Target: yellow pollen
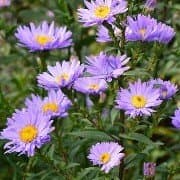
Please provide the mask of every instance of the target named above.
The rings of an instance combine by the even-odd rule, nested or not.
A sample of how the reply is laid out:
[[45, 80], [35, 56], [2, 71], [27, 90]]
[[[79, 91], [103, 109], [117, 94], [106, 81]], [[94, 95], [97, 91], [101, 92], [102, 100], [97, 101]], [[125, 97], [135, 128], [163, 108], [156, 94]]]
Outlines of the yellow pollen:
[[131, 101], [132, 105], [136, 108], [144, 108], [147, 102], [146, 98], [144, 96], [138, 95], [136, 95], [132, 97]]
[[52, 37], [51, 37], [47, 35], [37, 35], [35, 38], [36, 41], [39, 45], [44, 46], [48, 43], [52, 41]]
[[55, 103], [48, 103], [44, 104], [42, 108], [43, 112], [45, 112], [45, 113], [49, 111], [53, 112], [57, 112], [58, 110], [58, 105]]
[[20, 130], [19, 134], [20, 138], [21, 141], [25, 143], [29, 143], [33, 141], [37, 136], [38, 135], [38, 131], [36, 127], [33, 125], [28, 125], [26, 126]]
[[90, 84], [89, 87], [89, 89], [94, 90], [99, 90], [99, 85], [97, 84]]
[[59, 83], [62, 81], [68, 81], [70, 77], [69, 75], [70, 74], [64, 73], [60, 75], [55, 78], [55, 80], [58, 84]]
[[139, 32], [143, 38], [144, 38], [144, 37], [146, 33], [146, 29], [144, 28], [143, 28], [139, 30]]
[[103, 153], [100, 157], [100, 161], [104, 164], [105, 164], [109, 162], [111, 157], [109, 153]]
[[95, 9], [94, 13], [96, 17], [102, 19], [107, 17], [108, 16], [110, 12], [110, 8], [107, 6], [99, 6]]

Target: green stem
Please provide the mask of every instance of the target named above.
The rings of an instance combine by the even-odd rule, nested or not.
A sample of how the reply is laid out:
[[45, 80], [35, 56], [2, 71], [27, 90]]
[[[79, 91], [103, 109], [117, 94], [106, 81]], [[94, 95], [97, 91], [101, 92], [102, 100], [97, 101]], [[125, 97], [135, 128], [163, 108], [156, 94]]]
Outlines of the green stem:
[[23, 180], [25, 180], [28, 173], [29, 172], [30, 172], [33, 161], [34, 160], [33, 157], [30, 157], [28, 160], [28, 161], [25, 171], [23, 178]]
[[[123, 180], [124, 176], [124, 167], [125, 169], [124, 165], [124, 161], [122, 161], [119, 167], [119, 180]], [[120, 121], [123, 125], [125, 122], [124, 123], [125, 118], [125, 115], [123, 111], [120, 111]], [[120, 125], [120, 131], [122, 134], [126, 132], [125, 131], [124, 127], [121, 127]], [[124, 142], [122, 140], [122, 146], [124, 146]]]
[[109, 35], [112, 39], [114, 43], [114, 46], [119, 49], [119, 42], [116, 37], [114, 32], [114, 28], [113, 30], [112, 25], [106, 22], [104, 22], [103, 25], [104, 26], [109, 30]]

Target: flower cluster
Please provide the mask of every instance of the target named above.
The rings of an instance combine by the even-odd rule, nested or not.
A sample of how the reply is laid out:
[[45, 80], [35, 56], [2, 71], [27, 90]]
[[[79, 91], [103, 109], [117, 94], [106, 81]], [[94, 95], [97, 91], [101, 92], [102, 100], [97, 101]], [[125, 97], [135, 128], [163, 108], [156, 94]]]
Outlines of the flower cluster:
[[[97, 55], [87, 56], [83, 65], [79, 60], [75, 58], [68, 61], [57, 62], [54, 66], [51, 65], [47, 66], [47, 71], [37, 75], [37, 82], [39, 86], [47, 90], [47, 95], [43, 97], [33, 94], [25, 100], [25, 107], [21, 109], [16, 109], [10, 118], [7, 119], [6, 127], [0, 133], [0, 138], [8, 141], [5, 145], [6, 153], [10, 153], [15, 152], [21, 155], [33, 156], [38, 148], [51, 141], [51, 134], [54, 129], [53, 122], [69, 115], [68, 111], [73, 104], [69, 98], [70, 90], [72, 90], [76, 96], [79, 92], [84, 94], [89, 107], [93, 105], [91, 99], [93, 95], [97, 97], [102, 97], [108, 89], [109, 86], [116, 91], [118, 86], [118, 92], [115, 100], [116, 108], [124, 112], [127, 117], [131, 119], [138, 117], [150, 117], [165, 100], [169, 100], [175, 95], [178, 90], [177, 86], [169, 81], [165, 81], [161, 79], [151, 79], [145, 82], [140, 79], [132, 83], [126, 83], [129, 87], [119, 87], [120, 83], [113, 83], [117, 81], [131, 68], [129, 64], [130, 59], [126, 54], [122, 53], [117, 55], [101, 52]], [[116, 40], [120, 45], [123, 37], [127, 41], [145, 41], [150, 42], [155, 41], [166, 44], [170, 42], [175, 35], [174, 29], [167, 25], [157, 21], [156, 19], [140, 14], [135, 17], [128, 17], [118, 26], [116, 19], [118, 15], [127, 12], [127, 1], [123, 0], [92, 0], [90, 1], [84, 0], [86, 8], [82, 8], [78, 9], [78, 14], [79, 20], [86, 27], [98, 25], [97, 42], [110, 42]], [[72, 45], [72, 33], [65, 27], [55, 27], [54, 22], [50, 23], [44, 21], [38, 26], [31, 22], [28, 26], [19, 26], [14, 36], [19, 40], [19, 45], [28, 48], [31, 52], [51, 50], [55, 49], [68, 47]], [[120, 165], [122, 160], [126, 154], [122, 153], [125, 148], [116, 142], [99, 142], [92, 146], [87, 157], [94, 165], [101, 166], [101, 170], [107, 173], [113, 168]], [[144, 176], [154, 176], [155, 172], [155, 163], [144, 163]], [[180, 109], [177, 109], [172, 117], [172, 123], [175, 128], [180, 129]], [[153, 9], [156, 5], [156, 1], [151, 1], [147, 0], [145, 6]], [[114, 34], [113, 39], [110, 35], [109, 25]], [[125, 46], [122, 52], [126, 52]], [[78, 101], [78, 95], [74, 98]], [[111, 139], [115, 137], [110, 135]], [[91, 124], [95, 124], [90, 120]]]
[[26, 107], [21, 110], [16, 110], [13, 114], [11, 118], [8, 117], [7, 126], [1, 133], [1, 139], [7, 139], [9, 142], [5, 145], [5, 149], [7, 149], [6, 153], [16, 152], [20, 154], [25, 154], [28, 156], [33, 156], [35, 152], [36, 148], [40, 148], [44, 144], [50, 141], [50, 133], [53, 131], [54, 127], [52, 126], [53, 120], [50, 120], [54, 117], [64, 117], [68, 115], [67, 110], [71, 107], [71, 102], [60, 90], [56, 91], [52, 90], [48, 92], [48, 96], [43, 99], [38, 96], [32, 95], [31, 98], [27, 98], [25, 102]]

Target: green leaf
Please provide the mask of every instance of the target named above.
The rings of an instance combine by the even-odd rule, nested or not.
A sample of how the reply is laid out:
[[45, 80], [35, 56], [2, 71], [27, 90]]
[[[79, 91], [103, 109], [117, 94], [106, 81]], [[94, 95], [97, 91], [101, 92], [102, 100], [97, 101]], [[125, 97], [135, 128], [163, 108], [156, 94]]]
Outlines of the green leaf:
[[89, 139], [102, 140], [112, 140], [114, 139], [105, 133], [101, 131], [93, 130], [86, 130], [84, 131], [80, 131], [69, 133], [68, 134], [73, 136], [77, 136]]
[[145, 144], [153, 144], [153, 143], [149, 138], [142, 134], [138, 133], [130, 133], [129, 135], [121, 134], [120, 137], [126, 139], [130, 140], [134, 140]]

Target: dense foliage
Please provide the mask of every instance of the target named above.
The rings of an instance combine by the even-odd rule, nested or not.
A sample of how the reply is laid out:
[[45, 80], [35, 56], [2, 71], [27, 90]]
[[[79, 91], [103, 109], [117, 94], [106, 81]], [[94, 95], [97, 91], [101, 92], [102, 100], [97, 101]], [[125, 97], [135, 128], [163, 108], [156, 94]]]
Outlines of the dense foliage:
[[[62, 105], [65, 110], [54, 115], [53, 122], [55, 129], [51, 133], [50, 122], [46, 128], [52, 139], [40, 148], [36, 150], [34, 156], [29, 157], [15, 153], [5, 154], [4, 144], [8, 141], [5, 139], [0, 140], [0, 179], [33, 179], [37, 179], [88, 180], [120, 179], [131, 180], [136, 180], [146, 178], [143, 174], [143, 166], [144, 162], [152, 162], [156, 163], [156, 170], [155, 179], [160, 180], [164, 180], [169, 179], [176, 180], [180, 179], [180, 164], [178, 160], [180, 158], [179, 129], [172, 126], [172, 117], [180, 105], [178, 88], [180, 84], [180, 64], [179, 60], [180, 52], [180, 35], [178, 31], [180, 27], [179, 15], [180, 6], [177, 0], [169, 0], [159, 1], [155, 9], [147, 12], [144, 7], [144, 1], [134, 0], [128, 0], [128, 11], [116, 15], [116, 24], [120, 30], [121, 36], [117, 38], [112, 25], [105, 21], [101, 23], [108, 29], [108, 35], [112, 38], [112, 42], [103, 43], [97, 42], [96, 36], [97, 30], [97, 26], [84, 27], [77, 16], [78, 8], [85, 8], [83, 0], [53, 0], [49, 1], [43, 0], [28, 0], [22, 1], [16, 0], [12, 0], [11, 5], [6, 7], [0, 7], [0, 127], [2, 132], [7, 125], [7, 118], [11, 118], [16, 109], [21, 109], [25, 107], [25, 99], [33, 94], [43, 97], [47, 96], [47, 87], [40, 76], [44, 72], [48, 72], [47, 66], [55, 66], [57, 61], [61, 63], [65, 60], [70, 62], [79, 60], [82, 64], [90, 65], [92, 63], [91, 55], [96, 55], [103, 56], [100, 52], [104, 52], [104, 56], [110, 56], [114, 60], [116, 56], [120, 56], [122, 61], [128, 60], [120, 69], [127, 67], [122, 73], [117, 72], [111, 77], [103, 77], [102, 88], [94, 94], [86, 95], [90, 93], [88, 88], [90, 80], [77, 80], [72, 88], [68, 87], [62, 83], [61, 88], [67, 99], [60, 102], [60, 111]], [[169, 80], [176, 85], [177, 91], [173, 96], [162, 101], [162, 104], [158, 98], [153, 99], [155, 91], [151, 90], [152, 95], [151, 99], [154, 104], [156, 112], [150, 113], [150, 116], [142, 116], [147, 111], [125, 114], [127, 106], [121, 104], [122, 98], [125, 102], [126, 98], [120, 97], [122, 93], [126, 94], [125, 90], [128, 88], [130, 83], [134, 83], [138, 81], [146, 82], [154, 78], [160, 78], [164, 80]], [[15, 36], [17, 29], [20, 25], [29, 25], [30, 21], [36, 24], [41, 24], [45, 20], [50, 23], [54, 21], [56, 26], [67, 26], [67, 29], [72, 32], [73, 45], [71, 46], [63, 43], [56, 45], [64, 49], [45, 49], [45, 51], [36, 51], [37, 48], [30, 49], [35, 52], [30, 52], [29, 49], [18, 44], [19, 40]], [[141, 13], [145, 15], [149, 14], [160, 22], [170, 25], [176, 33], [175, 37], [168, 43], [140, 41], [126, 41], [125, 36], [125, 28], [127, 16], [133, 16]], [[123, 146], [124, 157], [120, 165], [110, 170], [109, 173], [104, 173], [99, 166], [94, 166], [88, 158], [91, 146], [99, 142], [116, 142]], [[91, 68], [84, 74], [98, 74], [102, 67], [100, 63], [104, 57], [98, 57], [96, 64], [100, 70], [95, 73]], [[78, 69], [76, 72], [77, 77], [71, 81], [75, 81], [81, 74], [82, 69]], [[91, 86], [91, 90], [97, 90], [97, 86]], [[37, 39], [43, 44], [45, 39]], [[61, 91], [57, 98], [62, 99]], [[22, 119], [19, 124], [23, 123], [27, 119]], [[24, 136], [24, 141], [30, 140]], [[27, 112], [23, 117], [29, 116]], [[71, 69], [66, 67], [70, 73]], [[121, 56], [126, 53], [126, 57]], [[57, 86], [53, 84], [51, 88]], [[137, 86], [141, 89], [141, 84]], [[34, 113], [37, 111], [30, 110]], [[31, 107], [35, 109], [39, 107]], [[178, 114], [176, 118], [180, 118]], [[66, 78], [63, 73], [63, 78]]]

